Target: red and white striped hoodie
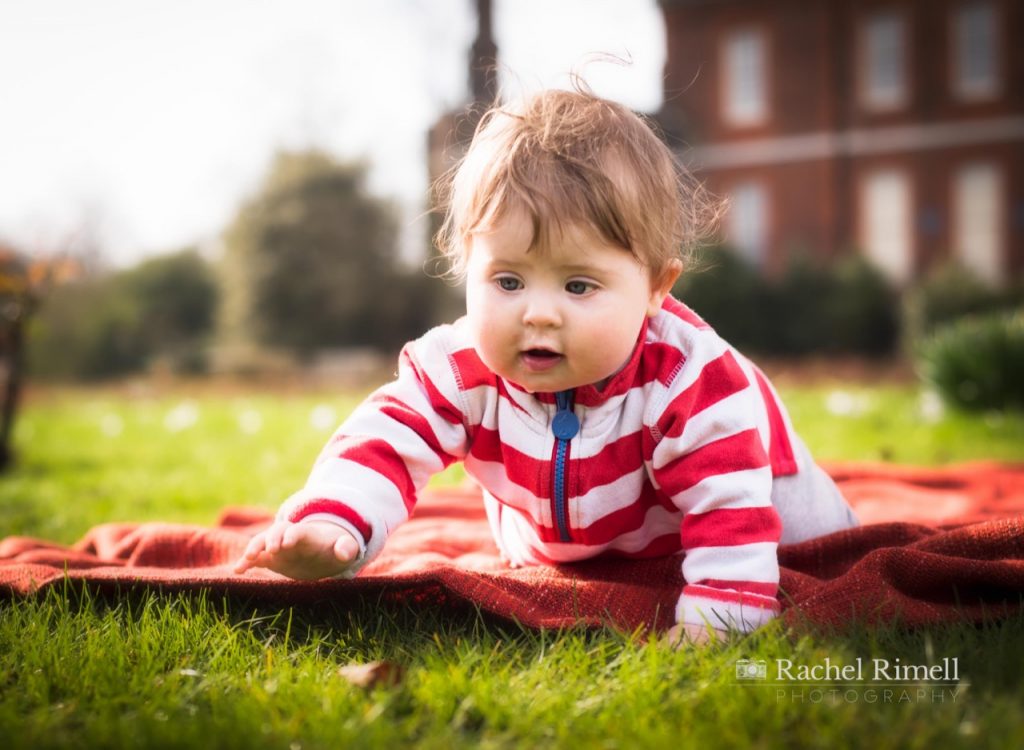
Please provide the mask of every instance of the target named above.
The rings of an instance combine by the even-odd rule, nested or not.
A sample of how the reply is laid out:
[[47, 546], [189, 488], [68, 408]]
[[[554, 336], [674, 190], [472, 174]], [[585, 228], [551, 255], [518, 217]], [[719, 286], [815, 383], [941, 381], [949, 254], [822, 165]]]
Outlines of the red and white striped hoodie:
[[[788, 417], [765, 377], [686, 306], [669, 296], [659, 314], [645, 323], [630, 361], [600, 390], [588, 385], [563, 394], [529, 393], [486, 369], [471, 345], [464, 320], [435, 328], [403, 349], [397, 379], [377, 390], [341, 425], [320, 455], [304, 488], [286, 501], [277, 516], [294, 522], [315, 518], [343, 525], [362, 542], [362, 553], [350, 576], [377, 555], [391, 531], [410, 516], [418, 493], [433, 475], [458, 459], [483, 487], [490, 524], [499, 548], [512, 565], [576, 561], [603, 554], [645, 558], [682, 552], [684, 584], [676, 611], [677, 621], [749, 630], [771, 619], [777, 611], [779, 518], [770, 501], [773, 477], [799, 473]], [[554, 417], [572, 401], [569, 431]]]

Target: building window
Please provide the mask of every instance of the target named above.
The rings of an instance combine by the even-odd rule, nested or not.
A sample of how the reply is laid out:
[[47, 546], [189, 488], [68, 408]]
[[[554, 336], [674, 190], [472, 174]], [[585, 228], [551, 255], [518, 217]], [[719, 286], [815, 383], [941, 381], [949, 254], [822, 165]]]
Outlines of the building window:
[[756, 267], [762, 267], [766, 261], [768, 236], [768, 213], [766, 189], [759, 183], [742, 183], [731, 189], [729, 197], [729, 209], [726, 227], [728, 242], [739, 252], [742, 257]]
[[998, 38], [995, 11], [991, 3], [972, 3], [958, 8], [954, 20], [954, 57], [953, 64], [954, 88], [956, 95], [963, 99], [969, 100], [990, 98], [999, 91], [998, 52]]
[[1002, 192], [999, 172], [995, 165], [984, 163], [966, 165], [956, 173], [953, 192], [954, 214], [954, 250], [957, 259], [980, 278], [991, 284], [998, 284], [1003, 280], [1002, 235]]
[[766, 77], [766, 45], [764, 35], [757, 30], [747, 29], [733, 32], [726, 36], [722, 53], [723, 67], [723, 90], [724, 117], [730, 124], [743, 126], [761, 123], [767, 118]]
[[906, 24], [903, 17], [896, 13], [886, 12], [869, 17], [863, 25], [861, 51], [861, 93], [864, 104], [870, 108], [883, 110], [899, 108], [905, 104], [907, 88]]
[[861, 199], [861, 218], [860, 222], [861, 242], [868, 259], [892, 281], [902, 283], [909, 280], [913, 271], [911, 204], [911, 191], [909, 179], [904, 172], [897, 170], [882, 170], [869, 175], [862, 184]]

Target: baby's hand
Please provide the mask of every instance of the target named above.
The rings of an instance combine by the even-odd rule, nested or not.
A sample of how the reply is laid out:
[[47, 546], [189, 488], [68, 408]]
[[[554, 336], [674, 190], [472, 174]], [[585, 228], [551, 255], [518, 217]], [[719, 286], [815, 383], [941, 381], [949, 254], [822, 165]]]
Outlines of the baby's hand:
[[238, 575], [254, 567], [263, 567], [294, 579], [312, 580], [339, 575], [350, 567], [360, 552], [360, 545], [350, 532], [339, 526], [328, 522], [314, 521], [295, 523], [284, 521], [275, 521], [270, 527], [253, 537], [234, 569]]
[[675, 649], [683, 645], [705, 645], [725, 639], [727, 634], [721, 630], [703, 625], [698, 625], [687, 623], [681, 623], [672, 627], [663, 637], [663, 643], [670, 648]]

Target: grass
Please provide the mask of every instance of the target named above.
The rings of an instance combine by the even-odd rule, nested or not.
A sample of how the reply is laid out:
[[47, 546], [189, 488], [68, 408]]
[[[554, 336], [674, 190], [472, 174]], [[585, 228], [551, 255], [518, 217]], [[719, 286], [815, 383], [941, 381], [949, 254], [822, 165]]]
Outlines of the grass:
[[980, 414], [971, 414], [944, 407], [935, 394], [911, 384], [876, 387], [842, 385], [831, 387], [781, 389], [782, 395], [797, 429], [819, 460], [859, 460], [932, 465], [966, 461], [995, 460], [1018, 462], [1024, 460], [1024, 414], [992, 411]]
[[[1024, 744], [1024, 619], [914, 631], [856, 627], [848, 634], [797, 635], [776, 625], [709, 649], [669, 651], [655, 642], [611, 630], [535, 632], [468, 611], [456, 614], [378, 606], [373, 601], [278, 610], [200, 595], [126, 594], [103, 598], [68, 585], [33, 600], [0, 602], [0, 732], [4, 747], [429, 747], [935, 747], [1010, 747]], [[96, 522], [155, 519], [211, 523], [225, 505], [274, 506], [300, 482], [335, 421], [350, 410], [361, 395], [156, 394], [68, 391], [33, 400], [18, 426], [19, 465], [0, 481], [0, 535], [27, 534], [70, 543]], [[911, 386], [843, 387], [784, 389], [795, 423], [817, 455], [824, 458], [927, 463], [993, 458], [1024, 461], [1024, 415], [939, 415]], [[735, 681], [735, 661], [740, 658], [822, 663], [826, 657], [835, 665], [881, 658], [917, 665], [957, 656], [961, 678], [956, 699], [882, 694], [863, 687], [797, 694]], [[405, 670], [398, 682], [362, 689], [340, 676], [338, 667], [375, 660], [393, 662]]]

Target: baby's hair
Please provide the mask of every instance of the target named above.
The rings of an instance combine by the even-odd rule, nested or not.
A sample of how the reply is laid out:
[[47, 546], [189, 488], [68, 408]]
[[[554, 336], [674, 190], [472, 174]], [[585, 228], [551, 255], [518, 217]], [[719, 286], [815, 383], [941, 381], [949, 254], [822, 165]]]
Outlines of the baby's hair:
[[533, 223], [532, 249], [546, 247], [553, 233], [575, 223], [591, 226], [604, 240], [633, 254], [655, 279], [675, 257], [688, 263], [697, 246], [712, 232], [719, 214], [719, 205], [673, 156], [671, 151], [647, 120], [621, 104], [595, 96], [577, 77], [573, 90], [547, 90], [529, 97], [516, 107], [496, 105], [483, 114], [465, 157], [436, 184], [446, 218], [436, 237], [437, 246], [448, 261], [450, 276], [463, 276], [469, 241], [473, 233], [489, 230], [509, 212], [523, 210]]

